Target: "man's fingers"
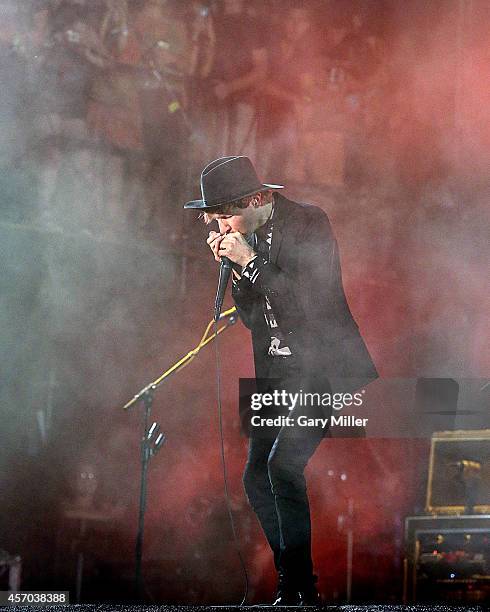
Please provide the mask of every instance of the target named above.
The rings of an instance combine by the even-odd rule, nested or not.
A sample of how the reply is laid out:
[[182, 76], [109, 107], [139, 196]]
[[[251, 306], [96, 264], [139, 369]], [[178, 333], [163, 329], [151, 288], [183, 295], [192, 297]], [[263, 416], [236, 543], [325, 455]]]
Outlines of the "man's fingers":
[[225, 236], [225, 235], [217, 232], [211, 231], [206, 241], [210, 247], [213, 253], [215, 259], [218, 263], [220, 260], [219, 251], [220, 245]]
[[221, 236], [222, 235], [217, 232], [213, 231], [211, 231], [210, 230], [209, 235], [206, 241], [208, 245], [211, 245], [217, 238]]
[[211, 247], [213, 251], [217, 251], [220, 247], [223, 239], [222, 237], [218, 237], [211, 245]]
[[235, 247], [236, 245], [240, 244], [242, 238], [241, 234], [237, 232], [233, 232], [223, 236], [219, 243], [219, 248], [221, 249], [226, 247], [231, 248]]

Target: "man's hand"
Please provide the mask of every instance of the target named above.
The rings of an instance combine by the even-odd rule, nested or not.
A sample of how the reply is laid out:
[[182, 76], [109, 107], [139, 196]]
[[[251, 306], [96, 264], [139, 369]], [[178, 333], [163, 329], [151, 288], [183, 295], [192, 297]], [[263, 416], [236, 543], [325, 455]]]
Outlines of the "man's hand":
[[255, 251], [251, 247], [247, 242], [243, 235], [238, 232], [231, 232], [223, 236], [219, 243], [217, 252], [219, 256], [226, 256], [233, 262], [238, 264], [243, 267], [247, 265], [256, 255]]
[[217, 262], [220, 262], [220, 258], [218, 254], [219, 247], [221, 243], [225, 236], [225, 234], [221, 234], [214, 231], [210, 231], [208, 237], [206, 241], [213, 253], [214, 257]]

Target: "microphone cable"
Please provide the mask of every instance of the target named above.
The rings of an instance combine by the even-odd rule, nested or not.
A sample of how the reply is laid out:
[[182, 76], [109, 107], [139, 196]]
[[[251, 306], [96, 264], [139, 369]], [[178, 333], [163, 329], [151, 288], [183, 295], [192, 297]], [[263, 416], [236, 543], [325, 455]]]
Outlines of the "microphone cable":
[[233, 536], [233, 540], [240, 563], [243, 575], [244, 585], [244, 593], [239, 606], [244, 606], [248, 596], [249, 588], [249, 578], [245, 562], [242, 553], [239, 541], [229, 493], [228, 479], [224, 443], [223, 418], [222, 412], [221, 389], [221, 371], [219, 347], [219, 341], [217, 332], [218, 326], [218, 321], [214, 321], [215, 341], [216, 372], [217, 394], [218, 419], [220, 443], [220, 451], [223, 477], [224, 495], [230, 524]]

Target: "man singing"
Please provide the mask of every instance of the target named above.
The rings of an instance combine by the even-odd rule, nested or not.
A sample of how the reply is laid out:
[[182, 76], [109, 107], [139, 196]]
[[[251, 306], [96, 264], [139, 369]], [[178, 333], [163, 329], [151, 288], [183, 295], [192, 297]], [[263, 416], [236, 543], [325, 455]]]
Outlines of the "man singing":
[[[211, 231], [207, 240], [217, 262], [224, 255], [233, 262], [232, 295], [243, 323], [251, 330], [257, 382], [266, 380], [264, 390], [274, 388], [325, 393], [329, 391], [352, 392], [377, 377], [377, 372], [350, 311], [343, 290], [337, 244], [325, 213], [319, 207], [292, 202], [277, 192], [282, 186], [261, 183], [249, 158], [242, 156], [230, 156], [214, 160], [201, 173], [201, 199], [188, 202], [184, 208], [202, 210], [206, 223], [217, 220], [219, 232]], [[275, 605], [314, 605], [320, 603], [311, 556], [311, 524], [304, 470], [325, 433], [323, 428], [316, 426], [300, 433], [296, 427], [284, 425], [250, 436], [248, 457], [243, 479], [246, 494], [259, 520], [272, 551], [279, 578]], [[313, 417], [324, 416], [319, 407], [297, 405], [293, 408], [274, 406], [275, 414], [291, 417], [291, 424], [299, 414]]]

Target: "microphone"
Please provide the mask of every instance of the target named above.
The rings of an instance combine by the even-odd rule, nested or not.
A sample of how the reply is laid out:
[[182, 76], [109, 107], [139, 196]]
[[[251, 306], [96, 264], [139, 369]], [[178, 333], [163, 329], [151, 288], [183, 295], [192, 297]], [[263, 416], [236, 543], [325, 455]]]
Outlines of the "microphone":
[[216, 322], [219, 320], [224, 299], [226, 289], [232, 269], [232, 262], [228, 257], [224, 256], [220, 258], [221, 260], [218, 285], [215, 302], [214, 315], [214, 321]]

